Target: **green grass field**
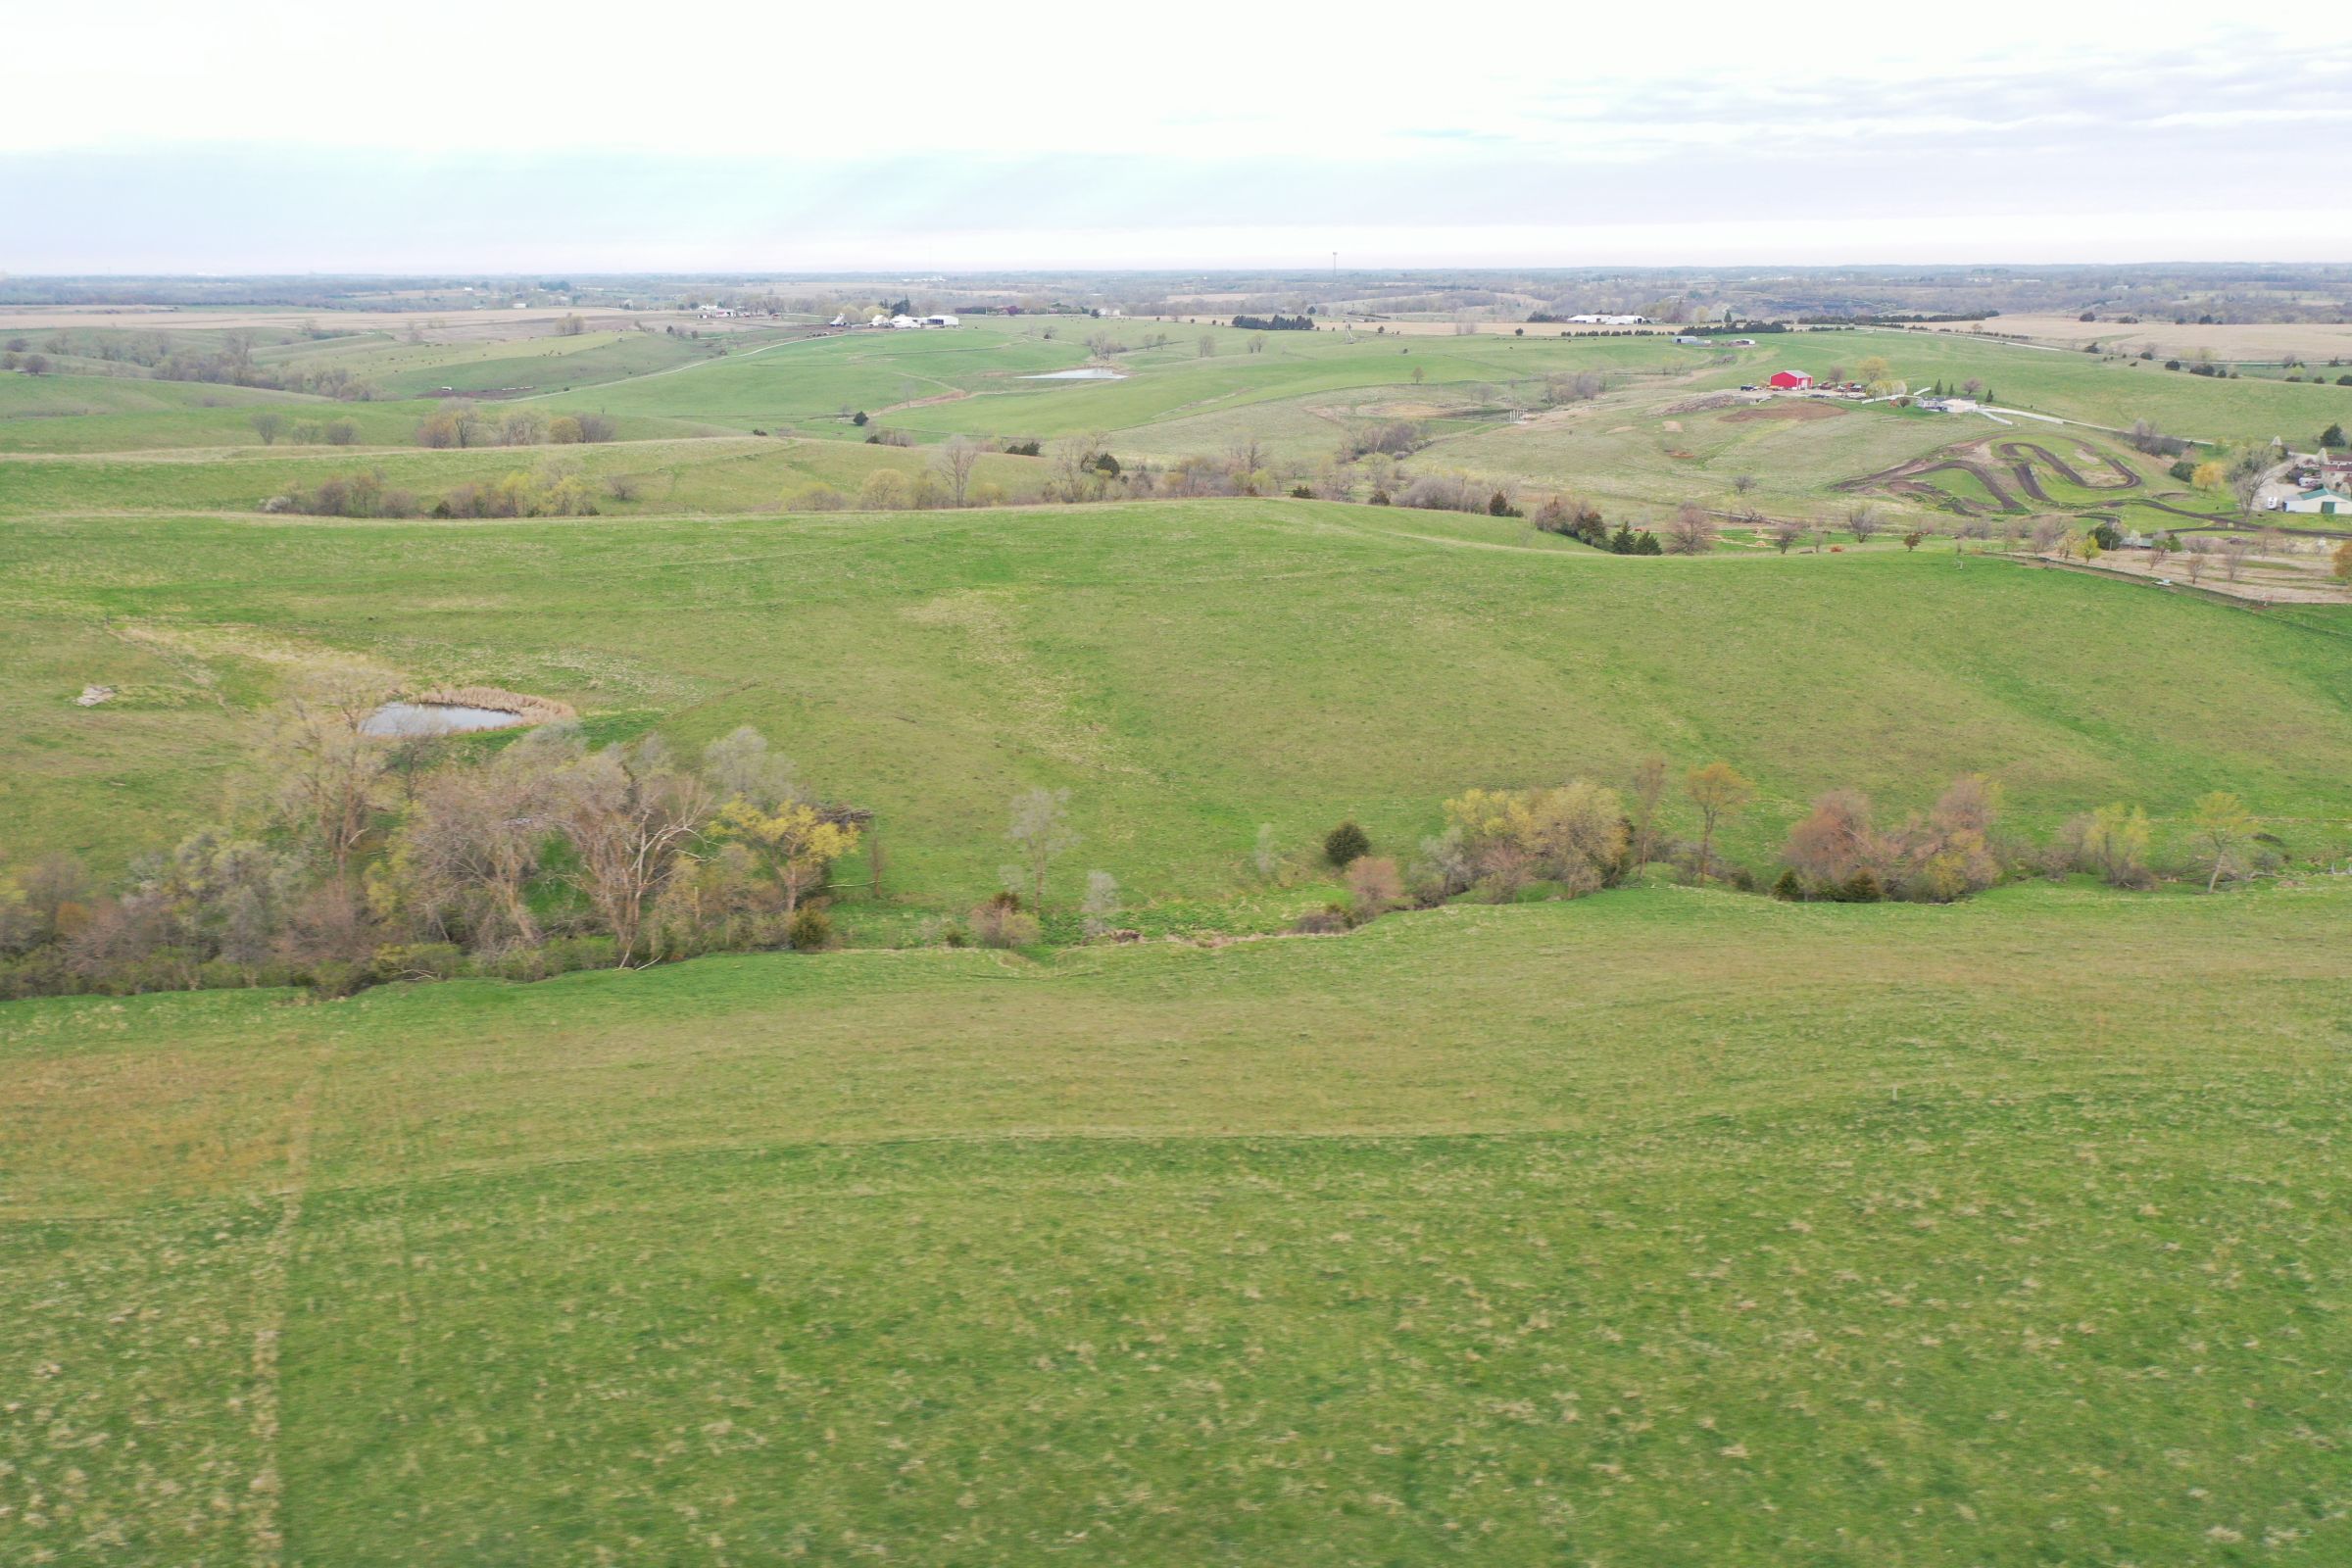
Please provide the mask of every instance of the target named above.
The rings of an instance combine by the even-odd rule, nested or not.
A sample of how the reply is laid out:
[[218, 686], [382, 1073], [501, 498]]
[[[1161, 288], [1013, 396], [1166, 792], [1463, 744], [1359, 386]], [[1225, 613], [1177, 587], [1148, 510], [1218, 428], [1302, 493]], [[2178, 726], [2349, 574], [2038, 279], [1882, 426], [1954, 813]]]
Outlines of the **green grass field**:
[[[736, 437], [631, 441], [582, 446], [428, 451], [415, 448], [248, 447], [203, 452], [0, 457], [0, 515], [115, 512], [181, 514], [204, 511], [257, 512], [268, 499], [331, 478], [367, 471], [427, 503], [461, 484], [544, 468], [574, 469], [597, 483], [599, 514], [708, 513], [733, 514], [779, 512], [793, 492], [809, 483], [831, 484], [853, 498], [870, 473], [885, 467], [910, 477], [932, 465], [928, 451], [849, 442]], [[980, 458], [972, 478], [1033, 497], [1044, 475], [1038, 460], [989, 454]], [[633, 480], [627, 500], [611, 494], [609, 480]]]
[[304, 1006], [275, 992], [12, 1004], [0, 1016], [0, 1555], [25, 1562], [484, 1563], [532, 1561], [1360, 1562], [2335, 1563], [2347, 1552], [2345, 1191], [2348, 898], [2336, 887], [2204, 900], [2029, 886], [1950, 908], [1797, 906], [1678, 888], [1394, 918], [1346, 938], [1015, 958], [940, 953], [726, 958], [514, 988], [466, 981]]
[[[1332, 330], [1258, 335], [1196, 320], [976, 318], [956, 332], [849, 333], [800, 341], [763, 332], [702, 340], [647, 332], [450, 344], [396, 343], [380, 332], [314, 339], [293, 334], [259, 351], [264, 364], [337, 365], [405, 402], [346, 405], [291, 400], [360, 421], [367, 445], [402, 446], [443, 389], [532, 401], [552, 412], [607, 412], [628, 439], [743, 435], [760, 428], [855, 438], [846, 416], [860, 410], [927, 444], [958, 433], [989, 439], [1046, 439], [1102, 430], [1124, 458], [1168, 462], [1254, 439], [1279, 464], [1309, 472], [1331, 456], [1354, 421], [1422, 419], [1432, 442], [1414, 460], [1421, 468], [1592, 496], [1637, 518], [1688, 499], [1718, 503], [1738, 476], [1756, 480], [1749, 504], [1800, 514], [1836, 504], [1835, 483], [1987, 434], [1986, 422], [1858, 407], [1818, 421], [1744, 418], [1724, 410], [1673, 413], [1692, 396], [1755, 381], [1783, 365], [1821, 373], [1880, 354], [1913, 386], [1983, 378], [2005, 404], [2115, 429], [2144, 416], [2179, 434], [2217, 440], [2313, 440], [2323, 425], [2352, 416], [2352, 387], [2193, 377], [2139, 361], [2108, 361], [1944, 333], [1873, 330], [1772, 335], [1753, 348], [1674, 345], [1667, 337], [1389, 336]], [[109, 375], [0, 376], [0, 451], [104, 452], [256, 445], [249, 405], [270, 394]], [[1600, 400], [1544, 414], [1544, 377], [1592, 370], [1605, 378]], [[1115, 382], [1023, 379], [1090, 363], [1095, 337], [1120, 344]]]
[[[0, 785], [1, 855], [62, 844], [109, 860], [215, 810], [247, 715], [319, 659], [364, 657], [416, 685], [483, 683], [555, 697], [601, 720], [697, 746], [745, 721], [761, 726], [823, 791], [883, 812], [902, 892], [923, 904], [966, 902], [994, 886], [1005, 801], [1032, 783], [1070, 788], [1087, 846], [1065, 874], [1108, 868], [1140, 899], [1230, 893], [1259, 822], [1298, 852], [1348, 814], [1405, 854], [1461, 788], [1622, 775], [1651, 750], [1686, 765], [1722, 756], [1758, 779], [1763, 796], [1731, 842], [1761, 858], [1820, 790], [1853, 784], [1895, 808], [1925, 806], [1954, 773], [1984, 770], [2005, 782], [2014, 818], [2038, 830], [2114, 799], [2177, 817], [2205, 790], [2230, 786], [2296, 840], [2330, 834], [2352, 809], [2352, 639], [2208, 604], [1946, 553], [1627, 560], [1542, 538], [1515, 520], [1291, 501], [1208, 501], [1023, 511], [739, 518], [595, 517], [467, 525], [185, 515], [24, 517], [0, 534], [0, 628], [21, 654], [19, 678], [0, 699], [0, 736], [21, 761]], [[85, 710], [69, 702], [88, 682], [120, 687], [118, 702]], [[2232, 722], [2211, 722], [2213, 691], [2231, 692]]]
[[[270, 334], [263, 359], [340, 363], [408, 397], [349, 404], [109, 372], [0, 380], [0, 873], [63, 848], [109, 875], [220, 812], [269, 708], [319, 665], [359, 661], [402, 688], [485, 684], [571, 703], [597, 743], [660, 735], [683, 753], [756, 723], [823, 797], [875, 810], [889, 863], [843, 862], [834, 952], [723, 956], [640, 971], [379, 987], [340, 1002], [272, 989], [0, 1003], [0, 1564], [1556, 1564], [1590, 1568], [2327, 1568], [2352, 1558], [2350, 959], [2352, 680], [2352, 605], [2241, 606], [1896, 537], [1782, 556], [1744, 527], [1696, 559], [1607, 556], [1503, 516], [1255, 498], [861, 514], [783, 512], [791, 491], [928, 466], [944, 439], [1103, 432], [1121, 460], [1170, 461], [1247, 441], [1307, 472], [1361, 421], [1424, 421], [1408, 469], [1595, 497], [1613, 524], [1699, 503], [1834, 519], [1863, 479], [1992, 435], [2125, 461], [2149, 486], [2113, 494], [2040, 473], [2054, 509], [2176, 526], [2139, 499], [2175, 483], [2098, 432], [1860, 407], [1811, 418], [1698, 402], [1783, 364], [1827, 368], [1801, 336], [1734, 354], [1644, 338], [1394, 337], [1022, 318], [948, 332], [707, 342], [640, 334], [456, 346]], [[1736, 763], [1760, 791], [1718, 842], [1769, 877], [1788, 825], [1825, 789], [1858, 786], [1896, 818], [1971, 770], [2002, 783], [2007, 826], [2036, 837], [2112, 801], [2153, 813], [2159, 863], [2181, 866], [2198, 796], [2235, 790], [2288, 861], [2234, 892], [2015, 881], [1955, 906], [1795, 904], [1645, 877], [1593, 898], [1392, 914], [1342, 937], [1277, 937], [1343, 891], [1315, 849], [1343, 817], [1405, 861], [1461, 790], [1624, 777], [1646, 755]], [[2300, 431], [2352, 390], [2202, 377], [1891, 331], [1823, 341], [2072, 418], [2225, 437]], [[593, 482], [601, 515], [478, 523], [267, 515], [270, 496], [363, 468], [420, 495], [555, 464]], [[1067, 787], [1081, 845], [1055, 864], [1047, 943], [1005, 952], [929, 946], [924, 924], [998, 888], [1011, 796]], [[421, 451], [409, 443], [444, 385], [614, 416], [622, 439], [589, 447]], [[1091, 868], [1114, 873], [1139, 943], [1078, 945], [1075, 902]], [[262, 447], [259, 406], [360, 422], [354, 448]], [[1120, 382], [1021, 380], [1090, 362], [1090, 333], [1126, 343]], [[993, 454], [975, 477], [1033, 497], [1054, 461]], [[1592, 370], [1598, 398], [1546, 408], [1544, 375]], [[1260, 823], [1289, 861], [1271, 877], [1250, 863]], [[919, 443], [865, 445], [847, 409]]]

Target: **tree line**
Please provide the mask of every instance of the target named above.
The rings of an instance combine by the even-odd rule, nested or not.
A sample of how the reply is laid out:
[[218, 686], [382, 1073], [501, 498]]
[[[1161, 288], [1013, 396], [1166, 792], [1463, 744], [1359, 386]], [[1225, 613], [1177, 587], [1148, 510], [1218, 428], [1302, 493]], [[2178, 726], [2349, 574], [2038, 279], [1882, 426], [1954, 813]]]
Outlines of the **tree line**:
[[[2163, 869], [2151, 852], [2152, 824], [2141, 807], [2116, 802], [2072, 817], [2045, 843], [2002, 827], [1999, 784], [1978, 773], [1955, 778], [1929, 809], [1887, 819], [1861, 791], [1839, 788], [1821, 794], [1785, 836], [1777, 877], [1726, 858], [1717, 840], [1755, 802], [1755, 784], [1726, 760], [1690, 767], [1681, 779], [1682, 825], [1669, 823], [1670, 768], [1662, 756], [1640, 762], [1622, 789], [1575, 778], [1560, 786], [1516, 790], [1472, 789], [1443, 804], [1444, 826], [1404, 861], [1378, 854], [1367, 832], [1348, 819], [1325, 836], [1321, 858], [1342, 877], [1348, 896], [1301, 916], [1294, 928], [1308, 935], [1344, 930], [1396, 908], [1432, 907], [1460, 899], [1508, 905], [1527, 897], [1577, 898], [1631, 882], [1661, 862], [1684, 880], [1800, 903], [1955, 902], [2006, 881], [2089, 874], [2118, 889], [2151, 889]], [[2170, 869], [2217, 891], [2222, 883], [2278, 872], [2285, 853], [2233, 793], [2217, 791], [2199, 798], [2186, 826], [2186, 851]], [[1262, 874], [1276, 874], [1266, 829], [1262, 829], [1256, 862]]]
[[[0, 997], [300, 984], [333, 996], [384, 981], [478, 975], [522, 981], [580, 967], [637, 967], [717, 951], [820, 950], [836, 941], [830, 906], [859, 890], [836, 874], [845, 858], [864, 855], [864, 891], [879, 895], [885, 864], [873, 812], [824, 799], [756, 728], [742, 726], [685, 758], [655, 735], [595, 748], [567, 717], [504, 738], [376, 737], [365, 722], [388, 694], [379, 678], [349, 670], [323, 676], [270, 713], [227, 811], [102, 889], [71, 856], [44, 856], [0, 884]], [[1756, 802], [1755, 783], [1723, 760], [1689, 767], [1676, 782], [1665, 757], [1650, 756], [1619, 787], [1584, 778], [1529, 789], [1471, 788], [1442, 804], [1440, 825], [1400, 863], [1350, 819], [1328, 832], [1316, 856], [1346, 894], [1297, 920], [1300, 934], [1338, 932], [1398, 908], [1587, 896], [1666, 868], [1687, 881], [1804, 902], [1953, 902], [2006, 880], [2088, 873], [2117, 888], [2150, 888], [2161, 874], [2146, 811], [2124, 802], [2079, 813], [2041, 844], [2003, 827], [1999, 786], [1980, 774], [1957, 777], [1927, 810], [1887, 817], [1856, 789], [1828, 790], [1786, 832], [1777, 877], [1727, 858], [1722, 837]], [[1028, 947], [1045, 940], [1053, 869], [1079, 846], [1067, 791], [1038, 787], [1011, 800], [999, 891], [958, 916], [931, 915], [913, 934], [922, 945]], [[2234, 794], [2215, 791], [2196, 802], [2174, 873], [2201, 877], [2206, 888], [2280, 870], [2285, 854]], [[1082, 900], [1053, 915], [1055, 930], [1093, 940], [1130, 940], [1116, 878], [1091, 869]], [[1288, 884], [1303, 869], [1265, 824], [1249, 857], [1260, 878]]]

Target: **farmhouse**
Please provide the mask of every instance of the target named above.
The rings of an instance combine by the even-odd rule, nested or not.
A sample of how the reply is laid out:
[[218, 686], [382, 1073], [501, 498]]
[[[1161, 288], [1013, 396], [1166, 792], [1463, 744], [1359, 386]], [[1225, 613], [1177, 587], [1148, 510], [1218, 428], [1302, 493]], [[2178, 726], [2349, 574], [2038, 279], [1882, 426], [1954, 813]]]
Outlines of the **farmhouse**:
[[1808, 373], [1784, 370], [1772, 373], [1767, 382], [1774, 390], [1807, 390], [1813, 386], [1813, 379]]

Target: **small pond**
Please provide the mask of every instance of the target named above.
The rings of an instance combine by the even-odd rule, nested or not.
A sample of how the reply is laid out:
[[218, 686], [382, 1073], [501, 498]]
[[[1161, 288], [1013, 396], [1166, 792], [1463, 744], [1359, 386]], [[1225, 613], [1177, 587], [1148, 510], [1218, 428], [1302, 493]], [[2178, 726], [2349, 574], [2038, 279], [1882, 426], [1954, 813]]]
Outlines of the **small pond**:
[[1126, 378], [1125, 373], [1106, 368], [1086, 368], [1059, 371], [1029, 374], [1019, 377], [1025, 379], [1079, 379], [1094, 380]]
[[522, 714], [503, 710], [450, 704], [392, 702], [378, 709], [360, 724], [361, 732], [371, 736], [403, 738], [442, 735], [514, 726], [526, 722]]

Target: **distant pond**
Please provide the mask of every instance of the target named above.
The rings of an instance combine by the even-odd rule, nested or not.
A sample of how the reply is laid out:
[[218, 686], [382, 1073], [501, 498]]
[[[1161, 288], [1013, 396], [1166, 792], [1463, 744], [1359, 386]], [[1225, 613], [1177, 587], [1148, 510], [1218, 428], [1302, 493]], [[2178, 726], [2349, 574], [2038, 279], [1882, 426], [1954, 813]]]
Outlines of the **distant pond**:
[[522, 713], [452, 704], [392, 702], [381, 707], [360, 723], [361, 732], [371, 736], [401, 738], [441, 735], [516, 726], [526, 721]]
[[1094, 380], [1126, 378], [1125, 373], [1106, 368], [1087, 368], [1059, 371], [1028, 374], [1018, 377], [1024, 379], [1079, 379]]

